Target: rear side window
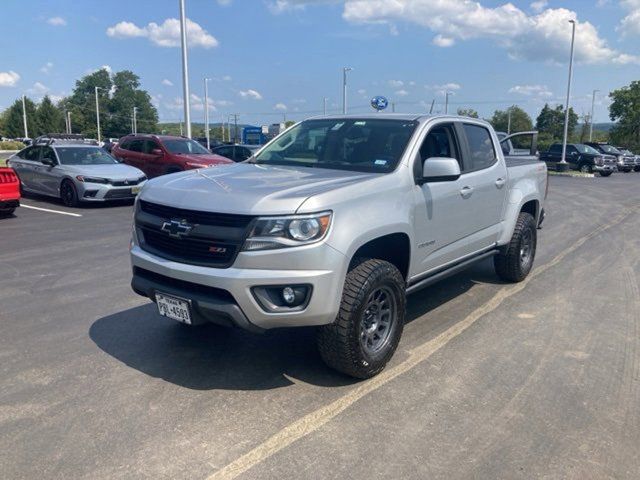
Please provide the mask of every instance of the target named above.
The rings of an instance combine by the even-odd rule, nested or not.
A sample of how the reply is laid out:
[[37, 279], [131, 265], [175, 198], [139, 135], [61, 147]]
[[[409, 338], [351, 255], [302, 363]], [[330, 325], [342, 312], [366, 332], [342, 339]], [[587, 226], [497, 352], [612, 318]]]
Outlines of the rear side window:
[[128, 150], [135, 152], [142, 152], [143, 150], [143, 140], [132, 140], [128, 145]]
[[39, 159], [40, 147], [30, 147], [26, 149], [20, 154], [20, 158], [27, 160], [33, 161], [37, 161]]
[[466, 135], [469, 148], [470, 158], [469, 170], [473, 171], [487, 168], [494, 164], [497, 159], [493, 143], [488, 129], [479, 125], [464, 124], [463, 127]]
[[143, 152], [147, 154], [151, 154], [154, 149], [160, 149], [160, 147], [155, 141], [151, 140], [145, 140], [144, 143]]
[[552, 153], [560, 153], [562, 149], [562, 146], [558, 144], [555, 144], [551, 146], [549, 151]]

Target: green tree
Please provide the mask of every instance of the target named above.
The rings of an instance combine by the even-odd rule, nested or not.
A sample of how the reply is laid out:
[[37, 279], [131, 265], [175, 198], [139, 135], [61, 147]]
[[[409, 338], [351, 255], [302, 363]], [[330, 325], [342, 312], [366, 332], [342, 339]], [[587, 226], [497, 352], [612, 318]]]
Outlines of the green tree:
[[460, 108], [457, 109], [457, 114], [461, 116], [465, 116], [473, 118], [479, 118], [478, 112], [475, 110], [471, 108], [466, 109]]
[[113, 84], [109, 73], [106, 69], [102, 69], [85, 76], [77, 81], [75, 87], [71, 95], [63, 100], [63, 108], [71, 112], [72, 128], [73, 132], [81, 132], [86, 135], [95, 138], [97, 134], [95, 96], [95, 87], [98, 87], [98, 97], [100, 105], [101, 117], [101, 123], [106, 121], [109, 110], [109, 92], [112, 88]]
[[[22, 99], [20, 98], [15, 101], [4, 113], [4, 131], [6, 135], [11, 138], [17, 138], [24, 137], [23, 114], [23, 108]], [[36, 104], [30, 99], [25, 97], [25, 102], [28, 131], [29, 136], [32, 137], [38, 132], [39, 128], [37, 123], [36, 110]]]
[[[563, 105], [558, 105], [553, 109], [546, 103], [536, 119], [536, 128], [540, 133], [541, 136], [545, 135], [554, 141], [561, 141], [563, 137], [565, 115], [565, 111]], [[568, 136], [569, 138], [573, 137], [578, 121], [578, 116], [571, 106], [569, 109]]]
[[611, 120], [617, 123], [610, 132], [611, 141], [617, 144], [626, 146], [634, 151], [640, 149], [640, 81], [632, 81], [630, 85], [613, 91], [608, 95], [612, 100], [609, 111]]
[[521, 108], [515, 105], [514, 105], [503, 111], [501, 110], [496, 110], [489, 121], [497, 131], [507, 132], [509, 128], [509, 112], [511, 117], [510, 126], [510, 132], [513, 133], [532, 130], [533, 126], [531, 117]]
[[110, 100], [109, 118], [104, 127], [104, 136], [118, 137], [131, 132], [133, 110], [136, 106], [136, 120], [138, 132], [153, 132], [157, 130], [158, 116], [157, 110], [152, 104], [150, 95], [144, 90], [140, 89], [140, 78], [131, 71], [126, 70], [116, 73], [113, 77], [114, 92]]
[[62, 132], [64, 129], [64, 114], [54, 105], [49, 96], [45, 96], [38, 106], [35, 113], [36, 119], [36, 123], [38, 127], [36, 134], [39, 135]]

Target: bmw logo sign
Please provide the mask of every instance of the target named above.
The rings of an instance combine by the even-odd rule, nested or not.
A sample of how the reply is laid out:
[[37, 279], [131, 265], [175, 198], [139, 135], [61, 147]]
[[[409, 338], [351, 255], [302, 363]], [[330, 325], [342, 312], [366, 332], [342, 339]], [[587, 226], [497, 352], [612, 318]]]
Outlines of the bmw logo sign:
[[380, 111], [385, 110], [388, 106], [388, 99], [383, 96], [376, 96], [371, 99], [371, 105], [375, 110]]

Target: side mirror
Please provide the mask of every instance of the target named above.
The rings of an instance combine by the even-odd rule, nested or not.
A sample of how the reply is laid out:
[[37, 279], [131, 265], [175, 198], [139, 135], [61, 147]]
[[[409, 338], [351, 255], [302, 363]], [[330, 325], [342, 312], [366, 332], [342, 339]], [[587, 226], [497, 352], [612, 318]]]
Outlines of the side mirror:
[[431, 157], [424, 161], [422, 178], [420, 183], [455, 181], [461, 176], [460, 166], [456, 159], [443, 157]]
[[157, 148], [156, 148], [151, 151], [151, 154], [158, 156], [162, 156], [163, 155], [163, 151], [161, 149]]

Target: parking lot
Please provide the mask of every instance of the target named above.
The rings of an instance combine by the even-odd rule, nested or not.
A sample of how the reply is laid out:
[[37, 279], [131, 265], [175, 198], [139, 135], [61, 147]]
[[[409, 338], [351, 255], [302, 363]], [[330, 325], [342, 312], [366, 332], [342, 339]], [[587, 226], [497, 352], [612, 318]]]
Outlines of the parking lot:
[[71, 209], [37, 196], [23, 198], [24, 207], [0, 224], [0, 385], [0, 468], [3, 478], [279, 478], [638, 478], [640, 433], [640, 217], [637, 174], [616, 174], [609, 178], [551, 178], [546, 220], [539, 237], [535, 271], [525, 282], [513, 285], [499, 283], [489, 261], [410, 297], [407, 326], [397, 354], [382, 375], [360, 383], [329, 370], [320, 360], [311, 330], [278, 330], [261, 336], [215, 327], [189, 329], [158, 315], [153, 304], [131, 292], [128, 250], [132, 215], [131, 205]]

